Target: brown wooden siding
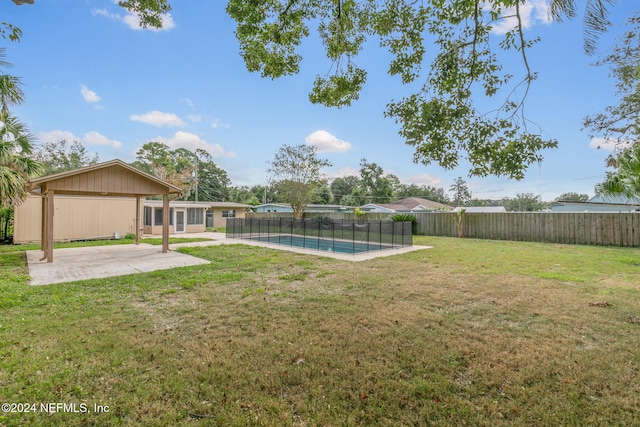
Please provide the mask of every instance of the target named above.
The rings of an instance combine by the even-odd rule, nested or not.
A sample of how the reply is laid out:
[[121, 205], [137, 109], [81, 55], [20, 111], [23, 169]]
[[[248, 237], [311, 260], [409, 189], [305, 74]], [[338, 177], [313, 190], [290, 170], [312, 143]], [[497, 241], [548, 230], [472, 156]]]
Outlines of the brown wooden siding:
[[[80, 240], [113, 237], [116, 232], [123, 236], [129, 233], [135, 233], [135, 216], [136, 198], [105, 197], [82, 197], [80, 202], [80, 197], [64, 195], [56, 195], [54, 202], [54, 241]], [[25, 202], [15, 208], [14, 219], [14, 243], [40, 242], [41, 232], [42, 198], [32, 194]]]
[[115, 165], [109, 167], [87, 172], [82, 174], [65, 177], [47, 182], [46, 188], [54, 190], [58, 194], [78, 194], [87, 193], [117, 195], [155, 195], [165, 193], [165, 188], [161, 184], [147, 179], [127, 169]]

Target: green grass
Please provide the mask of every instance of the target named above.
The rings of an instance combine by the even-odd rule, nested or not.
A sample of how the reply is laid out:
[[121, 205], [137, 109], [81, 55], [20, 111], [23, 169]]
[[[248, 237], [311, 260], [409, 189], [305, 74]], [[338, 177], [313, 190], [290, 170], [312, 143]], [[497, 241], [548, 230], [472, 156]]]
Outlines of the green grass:
[[[136, 240], [124, 238], [122, 239], [80, 241], [62, 242], [54, 243], [54, 248], [67, 248], [93, 246], [103, 246], [120, 245], [133, 244]], [[13, 252], [31, 250], [39, 250], [41, 246], [39, 243], [30, 243], [32, 244], [10, 245], [0, 245], [0, 253], [9, 252]], [[169, 241], [170, 244], [195, 242], [212, 240], [211, 239], [204, 238], [180, 237], [178, 238], [170, 238]], [[162, 238], [141, 238], [141, 243], [146, 243], [154, 245], [162, 245]]]
[[[183, 248], [179, 251], [210, 260], [212, 264], [128, 276], [30, 288], [23, 249], [0, 251], [0, 402], [61, 402], [87, 405], [92, 413], [0, 413], [0, 425], [217, 425], [314, 426], [337, 425], [472, 425], [477, 426], [636, 425], [640, 406], [640, 322], [628, 320], [640, 318], [640, 249], [415, 237], [414, 244], [431, 245], [432, 249], [356, 263], [243, 245]], [[110, 407], [108, 413], [93, 413], [94, 404]]]

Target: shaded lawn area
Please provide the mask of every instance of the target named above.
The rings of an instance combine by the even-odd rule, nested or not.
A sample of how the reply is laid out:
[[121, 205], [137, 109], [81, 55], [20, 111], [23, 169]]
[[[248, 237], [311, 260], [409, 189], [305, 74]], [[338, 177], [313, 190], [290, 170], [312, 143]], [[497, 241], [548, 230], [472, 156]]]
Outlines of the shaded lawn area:
[[[356, 263], [243, 245], [185, 248], [180, 250], [212, 261], [209, 265], [49, 286], [28, 287], [24, 251], [0, 252], [0, 402], [86, 404], [87, 413], [0, 413], [0, 425], [289, 425], [293, 426], [336, 425], [634, 425], [640, 409], [640, 253], [638, 249], [416, 237], [414, 244], [431, 245], [432, 249]], [[108, 413], [94, 413], [94, 405], [108, 406]]]

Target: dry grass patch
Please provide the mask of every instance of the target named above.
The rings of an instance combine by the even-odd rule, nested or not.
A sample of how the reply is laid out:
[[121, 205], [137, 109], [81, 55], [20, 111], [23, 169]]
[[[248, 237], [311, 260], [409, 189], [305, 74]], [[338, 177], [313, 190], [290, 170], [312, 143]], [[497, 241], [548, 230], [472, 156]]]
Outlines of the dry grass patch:
[[[640, 273], [632, 260], [640, 257], [639, 250], [450, 239], [417, 238], [415, 243], [433, 245], [433, 249], [357, 263], [240, 245], [182, 250], [211, 260], [213, 264], [131, 276], [28, 289], [23, 282], [2, 285], [5, 320], [0, 328], [0, 398], [10, 402], [77, 402], [110, 406], [110, 413], [1, 414], [0, 424], [41, 423], [56, 425], [223, 425], [633, 425], [639, 410], [640, 324], [627, 320], [640, 314]], [[4, 275], [20, 278], [25, 272], [19, 256], [2, 254]]]

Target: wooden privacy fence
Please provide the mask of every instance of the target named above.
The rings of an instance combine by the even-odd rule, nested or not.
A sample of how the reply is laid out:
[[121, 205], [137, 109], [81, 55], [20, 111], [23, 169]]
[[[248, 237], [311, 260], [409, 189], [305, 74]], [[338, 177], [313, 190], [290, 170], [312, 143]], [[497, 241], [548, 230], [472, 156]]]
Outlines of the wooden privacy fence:
[[[640, 213], [606, 213], [584, 212], [577, 213], [525, 212], [509, 212], [507, 213], [465, 213], [462, 226], [464, 236], [470, 238], [574, 244], [616, 246], [640, 247]], [[413, 213], [417, 221], [417, 235], [458, 237], [456, 223], [458, 215], [452, 212], [431, 212], [429, 213]], [[355, 214], [337, 213], [305, 213], [305, 217], [315, 217], [322, 216], [338, 219], [356, 219]], [[247, 217], [266, 218], [291, 217], [292, 213], [247, 213]], [[377, 220], [389, 219], [390, 214], [368, 213], [362, 219]]]
[[[579, 213], [521, 212], [510, 212], [508, 213], [465, 213], [462, 224], [462, 229], [465, 237], [484, 239], [542, 242], [573, 244], [640, 247], [640, 213], [605, 213], [583, 212]], [[456, 222], [459, 218], [457, 213], [448, 212], [444, 213], [423, 213], [415, 214], [418, 224], [417, 234], [436, 236], [458, 236]]]

